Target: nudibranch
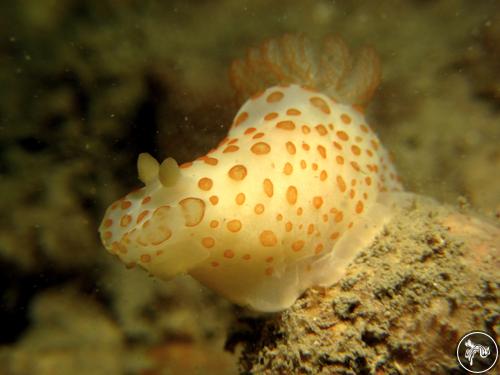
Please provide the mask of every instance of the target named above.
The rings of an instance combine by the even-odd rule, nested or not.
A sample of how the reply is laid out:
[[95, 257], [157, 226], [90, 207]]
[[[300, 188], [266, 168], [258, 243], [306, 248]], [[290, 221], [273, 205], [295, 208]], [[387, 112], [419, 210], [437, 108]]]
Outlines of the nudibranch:
[[310, 286], [331, 285], [342, 277], [347, 267], [363, 247], [373, 240], [390, 214], [388, 203], [402, 188], [388, 154], [364, 118], [363, 109], [379, 82], [380, 66], [376, 55], [370, 47], [362, 49], [354, 62], [341, 38], [329, 36], [316, 46], [304, 35], [286, 35], [249, 50], [246, 58], [233, 63], [230, 70], [231, 81], [240, 100], [248, 98], [236, 115], [226, 138], [205, 156], [179, 166], [173, 158], [167, 158], [161, 164], [148, 154], [138, 155], [138, 176], [145, 185], [109, 206], [99, 230], [104, 247], [128, 265], [139, 265], [157, 277], [166, 280], [185, 272], [235, 303], [263, 312], [279, 311], [288, 307]]

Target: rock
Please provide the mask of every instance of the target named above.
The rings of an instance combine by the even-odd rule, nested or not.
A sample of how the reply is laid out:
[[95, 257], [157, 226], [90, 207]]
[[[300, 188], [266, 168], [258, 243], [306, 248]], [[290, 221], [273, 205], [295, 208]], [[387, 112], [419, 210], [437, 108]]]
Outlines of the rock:
[[240, 360], [241, 374], [412, 374], [416, 373], [439, 374], [458, 370], [455, 352], [460, 337], [471, 330], [482, 330], [498, 336], [500, 312], [498, 302], [500, 295], [498, 285], [500, 230], [497, 226], [470, 213], [461, 212], [426, 198], [415, 196], [414, 204], [409, 207], [402, 207], [375, 242], [351, 264], [344, 279], [329, 288], [308, 290], [291, 309], [276, 315], [251, 319], [252, 324], [251, 341], [243, 339], [243, 349]]

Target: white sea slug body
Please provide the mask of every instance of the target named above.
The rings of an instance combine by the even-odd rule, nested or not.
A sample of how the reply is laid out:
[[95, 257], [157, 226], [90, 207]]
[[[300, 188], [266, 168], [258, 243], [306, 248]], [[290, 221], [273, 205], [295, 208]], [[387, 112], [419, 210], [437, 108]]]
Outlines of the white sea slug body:
[[327, 38], [320, 49], [314, 49], [304, 36], [288, 35], [268, 42], [258, 49], [250, 50], [247, 59], [234, 63], [231, 71], [233, 83], [240, 97], [254, 94], [240, 109], [227, 136], [217, 148], [193, 162], [178, 166], [174, 159], [167, 159], [160, 165], [149, 154], [141, 154], [138, 162], [139, 176], [146, 186], [110, 205], [100, 228], [101, 238], [106, 248], [127, 264], [138, 264], [156, 276], [166, 280], [184, 271], [234, 302], [261, 311], [278, 311], [289, 307], [306, 288], [316, 285], [329, 285], [337, 281], [358, 252], [373, 239], [391, 211], [383, 204], [390, 199], [391, 192], [402, 189], [387, 153], [365, 121], [360, 105], [368, 99], [378, 82], [378, 61], [372, 51], [365, 48], [353, 68], [348, 51], [339, 38]]

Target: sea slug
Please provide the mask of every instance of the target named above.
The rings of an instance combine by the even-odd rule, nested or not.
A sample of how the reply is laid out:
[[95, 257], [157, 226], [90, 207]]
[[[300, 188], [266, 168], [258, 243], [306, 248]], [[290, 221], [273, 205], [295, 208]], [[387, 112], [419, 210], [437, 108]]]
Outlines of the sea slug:
[[233, 63], [229, 74], [238, 97], [247, 100], [236, 115], [226, 138], [206, 155], [180, 166], [170, 157], [159, 164], [150, 154], [140, 154], [138, 160], [138, 175], [145, 185], [109, 206], [99, 230], [104, 247], [128, 265], [138, 264], [155, 276], [167, 280], [180, 273], [187, 273], [232, 301], [259, 311], [271, 312], [288, 308], [308, 286], [330, 285], [338, 280], [359, 251], [373, 239], [391, 213], [388, 203], [402, 188], [388, 154], [364, 119], [363, 108], [379, 83], [380, 69], [378, 58], [370, 48], [363, 48], [354, 63], [347, 48], [340, 38], [328, 35], [317, 47], [304, 35], [287, 35], [268, 41], [258, 48], [250, 49], [246, 58]]

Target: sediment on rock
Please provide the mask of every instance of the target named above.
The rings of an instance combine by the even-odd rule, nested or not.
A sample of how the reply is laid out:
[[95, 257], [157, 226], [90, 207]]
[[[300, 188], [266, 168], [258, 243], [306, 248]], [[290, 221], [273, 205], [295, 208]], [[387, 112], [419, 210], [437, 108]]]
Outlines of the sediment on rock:
[[420, 373], [435, 374], [450, 373], [459, 369], [455, 356], [456, 345], [461, 336], [472, 330], [482, 330], [498, 338], [500, 316], [498, 278], [500, 238], [500, 229], [493, 224], [421, 197], [416, 197], [411, 207], [402, 208], [369, 248], [361, 252], [342, 280], [330, 288], [309, 290], [292, 308], [276, 315], [262, 318], [241, 318], [241, 326], [227, 341], [233, 346], [242, 341], [243, 349], [240, 359], [240, 374], [411, 374]]

